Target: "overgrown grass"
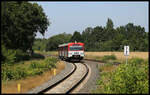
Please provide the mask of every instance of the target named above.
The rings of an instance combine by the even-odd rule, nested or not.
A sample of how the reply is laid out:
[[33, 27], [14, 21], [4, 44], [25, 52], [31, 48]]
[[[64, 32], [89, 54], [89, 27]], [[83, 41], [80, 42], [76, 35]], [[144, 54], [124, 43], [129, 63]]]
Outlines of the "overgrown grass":
[[2, 58], [1, 59], [1, 63], [4, 64], [13, 64], [28, 60], [35, 59], [44, 59], [44, 56], [42, 54], [36, 53], [35, 52], [32, 56], [28, 55], [30, 54], [22, 50], [18, 49], [8, 49], [3, 45], [1, 46], [2, 50], [1, 48], [2, 52], [1, 56]]
[[128, 64], [125, 64], [125, 61], [122, 65], [121, 63], [116, 69], [112, 70], [114, 71], [108, 70], [108, 72], [104, 72], [107, 70], [103, 69], [107, 67], [112, 67], [109, 65], [104, 65], [104, 67], [102, 68], [101, 66], [100, 71], [100, 73], [101, 79], [97, 81], [98, 88], [92, 92], [95, 93], [102, 93], [113, 94], [111, 93], [120, 94], [148, 94], [149, 84], [148, 86], [149, 80], [148, 64], [148, 60], [144, 60], [139, 58], [133, 58], [129, 60]]
[[38, 53], [34, 53], [30, 58], [31, 59], [44, 59], [45, 58], [42, 54]]
[[2, 48], [2, 61], [1, 59], [2, 64], [13, 64], [17, 62], [25, 60], [29, 60], [30, 58], [30, 56], [26, 53], [21, 50], [17, 49], [17, 50], [10, 49], [6, 49], [3, 45]]
[[12, 65], [13, 64], [9, 65], [11, 64], [2, 64], [1, 80], [3, 81], [12, 80], [16, 80], [28, 77], [29, 76], [33, 76], [42, 74], [43, 72], [49, 70], [53, 68], [56, 68], [56, 64], [58, 60], [58, 59], [53, 57], [49, 57], [43, 60], [37, 61], [38, 60], [34, 61], [30, 61], [32, 62], [29, 64], [22, 64], [24, 63], [20, 64], [16, 64]]
[[120, 61], [116, 59], [118, 58], [113, 54], [110, 55], [98, 56], [93, 56], [85, 55], [85, 59], [91, 59], [101, 61], [108, 64], [111, 63], [109, 64], [116, 63], [120, 63]]
[[58, 56], [58, 51], [48, 51], [46, 52], [42, 51], [37, 51], [36, 49], [35, 53], [38, 53], [44, 55], [49, 55]]
[[102, 57], [102, 61], [107, 62], [110, 60], [116, 60], [117, 59], [115, 55], [104, 55], [106, 56]]

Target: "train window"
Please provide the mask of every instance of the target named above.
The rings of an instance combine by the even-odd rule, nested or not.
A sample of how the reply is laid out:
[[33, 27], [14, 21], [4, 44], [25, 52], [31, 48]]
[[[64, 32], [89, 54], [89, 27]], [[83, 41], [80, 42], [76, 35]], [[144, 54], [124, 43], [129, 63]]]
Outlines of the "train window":
[[81, 46], [70, 46], [70, 50], [83, 50], [83, 47]]

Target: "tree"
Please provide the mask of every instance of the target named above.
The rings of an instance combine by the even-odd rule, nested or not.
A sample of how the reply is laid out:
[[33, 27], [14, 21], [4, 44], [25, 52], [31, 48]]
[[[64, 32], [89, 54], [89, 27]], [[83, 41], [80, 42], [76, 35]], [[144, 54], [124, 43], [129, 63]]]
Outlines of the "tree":
[[66, 43], [69, 43], [72, 36], [71, 34], [62, 33], [62, 34], [55, 35], [49, 38], [46, 45], [46, 51], [50, 51], [57, 50], [58, 49], [58, 45]]
[[121, 26], [117, 28], [116, 29], [116, 33], [112, 41], [113, 41], [115, 48], [114, 46], [114, 50], [119, 51], [117, 50], [122, 51], [123, 50], [123, 46], [126, 44], [123, 44], [123, 40], [127, 39], [126, 38], [124, 34], [123, 34], [125, 30], [125, 28]]
[[75, 31], [73, 35], [74, 36], [72, 36], [70, 41], [73, 42], [77, 41], [78, 42], [82, 42], [82, 38], [80, 32], [76, 31]]
[[103, 28], [101, 26], [97, 26], [93, 28], [91, 35], [89, 35], [89, 41], [87, 43], [91, 42], [90, 43], [90, 47], [91, 49], [89, 50], [94, 51], [98, 51], [100, 48], [100, 44], [103, 40], [104, 42], [104, 37], [103, 33], [104, 35]]
[[109, 17], [106, 24], [106, 28], [103, 30], [106, 32], [104, 36], [105, 36], [106, 39], [107, 37], [107, 41], [110, 40], [112, 40], [115, 34], [115, 31], [113, 27], [114, 25], [113, 26], [113, 22]]
[[47, 17], [43, 11], [42, 7], [35, 3], [33, 3], [33, 4], [26, 1], [18, 2], [12, 1], [14, 2], [10, 1], [8, 2], [2, 2], [2, 9], [1, 19], [3, 19], [1, 23], [1, 33], [2, 33], [1, 37], [3, 44], [7, 47], [5, 48], [12, 49], [20, 49], [24, 51], [25, 52], [28, 50], [30, 50], [32, 54], [32, 47], [37, 31], [38, 32], [40, 32], [43, 36], [49, 24], [50, 24], [47, 18]]
[[33, 49], [36, 50], [42, 51], [46, 50], [46, 45], [48, 40], [44, 38], [43, 39], [37, 38], [36, 38], [34, 42]]
[[114, 44], [112, 40], [108, 40], [110, 41], [107, 41], [101, 44], [101, 51], [113, 51], [114, 49]]
[[103, 33], [104, 35], [103, 28], [100, 26], [95, 26], [97, 27], [93, 28], [93, 33], [92, 31], [93, 39], [96, 39], [93, 41], [97, 42], [105, 40], [104, 39], [104, 37]]
[[113, 26], [113, 21], [109, 18], [108, 18], [106, 26], [107, 29], [113, 29], [114, 25]]
[[93, 28], [91, 27], [87, 27], [82, 33], [82, 38], [85, 45], [85, 49], [86, 51], [91, 49], [92, 43], [91, 39], [92, 40], [91, 34], [92, 36]]

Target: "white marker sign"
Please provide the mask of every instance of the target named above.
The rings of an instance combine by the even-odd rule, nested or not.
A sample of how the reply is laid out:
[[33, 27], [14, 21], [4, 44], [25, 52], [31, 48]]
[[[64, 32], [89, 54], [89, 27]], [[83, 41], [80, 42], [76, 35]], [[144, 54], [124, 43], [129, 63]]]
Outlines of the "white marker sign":
[[124, 55], [127, 56], [129, 55], [129, 46], [124, 46]]

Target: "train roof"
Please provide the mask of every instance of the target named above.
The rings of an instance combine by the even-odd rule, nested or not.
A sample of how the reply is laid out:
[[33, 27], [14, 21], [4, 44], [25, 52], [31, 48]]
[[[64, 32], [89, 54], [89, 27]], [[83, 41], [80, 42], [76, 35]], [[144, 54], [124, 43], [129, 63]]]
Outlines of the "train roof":
[[77, 44], [84, 45], [84, 43], [83, 43], [77, 42], [79, 43], [67, 43], [59, 45], [58, 47], [69, 46], [67, 45]]

